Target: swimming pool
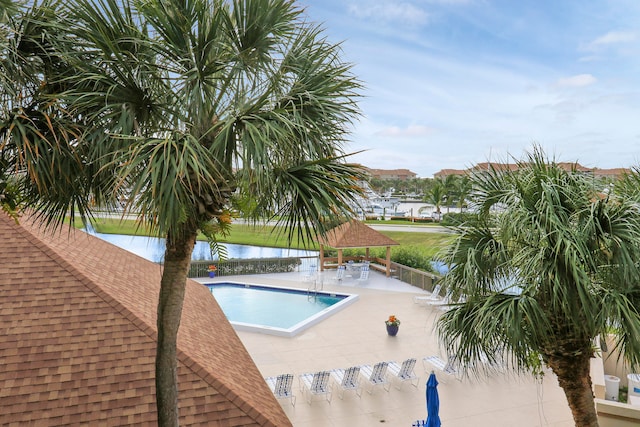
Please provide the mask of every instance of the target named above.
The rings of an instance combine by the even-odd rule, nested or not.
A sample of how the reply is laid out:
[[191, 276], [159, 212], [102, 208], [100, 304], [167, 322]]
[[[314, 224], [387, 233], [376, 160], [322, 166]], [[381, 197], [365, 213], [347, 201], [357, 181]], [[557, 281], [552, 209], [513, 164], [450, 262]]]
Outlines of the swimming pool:
[[258, 332], [280, 336], [291, 337], [316, 324], [356, 301], [359, 295], [342, 293], [338, 294], [319, 291], [311, 293], [300, 289], [262, 285], [252, 285], [233, 282], [208, 283], [206, 285], [212, 293], [228, 319], [236, 330]]

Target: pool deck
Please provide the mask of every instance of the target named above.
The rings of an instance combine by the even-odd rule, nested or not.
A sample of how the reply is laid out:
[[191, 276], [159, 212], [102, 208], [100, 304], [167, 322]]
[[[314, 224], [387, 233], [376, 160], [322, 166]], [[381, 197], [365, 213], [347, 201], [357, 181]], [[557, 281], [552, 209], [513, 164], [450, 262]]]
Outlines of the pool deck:
[[[414, 421], [426, 418], [425, 385], [431, 367], [424, 368], [422, 362], [423, 357], [441, 354], [433, 327], [438, 315], [436, 310], [413, 302], [413, 296], [424, 294], [421, 290], [394, 279], [372, 271], [368, 281], [362, 282], [347, 278], [341, 284], [332, 280], [334, 272], [324, 273], [323, 287], [325, 291], [339, 291], [359, 294], [358, 301], [292, 338], [288, 338], [251, 332], [237, 332], [257, 366], [265, 377], [292, 372], [296, 377], [294, 392], [297, 398], [295, 407], [287, 400], [281, 400], [282, 406], [295, 427], [360, 427], [376, 425], [399, 427], [410, 427]], [[541, 382], [529, 377], [516, 377], [511, 374], [499, 374], [487, 379], [463, 378], [459, 380], [436, 371], [439, 382], [440, 410], [441, 423], [448, 427], [532, 427], [541, 426], [572, 427], [574, 423], [564, 395], [552, 373], [548, 372]], [[417, 388], [407, 382], [398, 389], [395, 382], [388, 392], [377, 386], [370, 395], [365, 389], [360, 398], [352, 392], [344, 392], [344, 399], [339, 398], [337, 385], [333, 389], [332, 401], [328, 402], [321, 396], [315, 396], [310, 405], [300, 390], [297, 378], [300, 374], [394, 360], [399, 363], [411, 357], [418, 359], [415, 372], [421, 377]], [[308, 289], [302, 273], [226, 277], [211, 279], [200, 279], [200, 282], [231, 281], [292, 287]], [[397, 336], [391, 337], [386, 334], [384, 322], [390, 314], [395, 314], [402, 322]]]

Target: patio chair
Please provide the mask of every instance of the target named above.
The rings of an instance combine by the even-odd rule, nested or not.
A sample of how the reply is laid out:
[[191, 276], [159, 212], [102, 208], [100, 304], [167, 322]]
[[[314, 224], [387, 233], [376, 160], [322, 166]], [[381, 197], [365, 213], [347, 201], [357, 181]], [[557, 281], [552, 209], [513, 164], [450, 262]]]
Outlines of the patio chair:
[[461, 294], [457, 301], [455, 302], [450, 301], [446, 303], [431, 304], [436, 308], [436, 309], [440, 311], [445, 312], [449, 310], [456, 304], [463, 304], [465, 303], [467, 298], [465, 294]]
[[336, 283], [342, 283], [343, 280], [345, 276], [346, 267], [343, 265], [339, 265], [336, 270], [335, 278], [334, 279]]
[[345, 391], [353, 390], [359, 398], [362, 392], [359, 381], [360, 367], [358, 366], [354, 366], [347, 369], [335, 369], [331, 371], [331, 375], [336, 383], [340, 388], [342, 392], [338, 396], [342, 399]]
[[299, 377], [301, 389], [304, 395], [306, 391], [308, 398], [308, 403], [311, 404], [312, 395], [325, 395], [327, 401], [330, 402], [331, 398], [331, 391], [329, 383], [330, 375], [330, 371], [317, 371], [319, 372], [302, 374]]
[[449, 289], [447, 289], [444, 296], [440, 299], [429, 300], [425, 301], [426, 305], [430, 307], [445, 306], [449, 305], [452, 301], [451, 302], [453, 295], [453, 290]]
[[428, 357], [423, 358], [423, 364], [426, 372], [430, 372], [434, 368], [440, 371], [445, 374], [449, 377], [454, 377], [459, 380], [458, 372], [455, 367], [455, 357], [450, 357], [446, 362], [437, 355], [427, 356]]
[[387, 375], [388, 362], [380, 362], [372, 366], [368, 365], [364, 365], [360, 367], [360, 371], [370, 385], [369, 393], [372, 394], [373, 387], [380, 385], [382, 385], [385, 391], [389, 391], [390, 385]]
[[292, 387], [294, 375], [290, 374], [282, 374], [275, 377], [271, 377], [265, 378], [266, 383], [268, 384], [275, 397], [278, 399], [290, 399], [292, 406], [295, 406], [295, 402], [296, 398], [292, 391]]
[[303, 281], [308, 282], [315, 282], [316, 278], [317, 270], [317, 265], [313, 264], [309, 266], [309, 267], [305, 272], [303, 277]]
[[441, 290], [441, 285], [437, 283], [433, 289], [430, 294], [426, 295], [416, 296], [413, 297], [414, 303], [418, 303], [430, 301], [435, 301], [440, 299], [439, 295]]
[[400, 389], [402, 385], [405, 381], [409, 381], [413, 386], [417, 388], [419, 380], [419, 377], [415, 374], [414, 370], [416, 362], [416, 358], [411, 358], [402, 362], [402, 364], [399, 364], [393, 361], [388, 363], [388, 371], [390, 372], [392, 379], [400, 381], [400, 386], [396, 387]]
[[369, 277], [370, 268], [368, 264], [366, 264], [362, 266], [360, 272], [360, 277], [356, 280], [361, 281], [367, 281]]

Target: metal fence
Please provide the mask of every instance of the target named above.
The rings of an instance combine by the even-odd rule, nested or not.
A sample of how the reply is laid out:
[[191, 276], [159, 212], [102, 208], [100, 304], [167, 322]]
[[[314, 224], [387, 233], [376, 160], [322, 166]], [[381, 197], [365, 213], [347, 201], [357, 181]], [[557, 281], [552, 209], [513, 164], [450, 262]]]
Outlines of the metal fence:
[[[220, 277], [238, 275], [279, 273], [317, 270], [319, 263], [318, 257], [291, 257], [287, 258], [232, 259], [223, 261], [192, 261], [188, 277], [208, 277], [209, 266], [214, 265], [216, 268], [215, 275]], [[392, 276], [404, 282], [423, 290], [432, 291], [440, 275], [422, 271], [393, 262], [391, 264]]]
[[304, 271], [310, 265], [317, 264], [317, 257], [290, 257], [286, 258], [267, 258], [245, 259], [232, 259], [221, 261], [192, 261], [188, 275], [193, 278], [198, 277], [207, 277], [209, 274], [209, 266], [215, 266], [215, 276], [222, 276], [262, 274], [293, 272], [296, 271]]

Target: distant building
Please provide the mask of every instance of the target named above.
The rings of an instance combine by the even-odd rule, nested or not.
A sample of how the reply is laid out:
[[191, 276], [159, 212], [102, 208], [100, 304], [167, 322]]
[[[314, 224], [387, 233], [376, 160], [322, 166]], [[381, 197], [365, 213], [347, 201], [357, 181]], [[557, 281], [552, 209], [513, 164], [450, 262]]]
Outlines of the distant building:
[[[443, 169], [433, 174], [434, 178], [444, 178], [450, 175], [455, 175], [462, 176], [478, 172], [488, 171], [491, 168], [501, 171], [516, 171], [520, 167], [515, 163], [503, 163], [483, 162], [475, 165], [467, 169]], [[561, 168], [568, 171], [573, 170], [587, 174], [591, 174], [597, 178], [617, 178], [630, 171], [630, 169], [622, 168], [605, 169], [595, 168], [588, 168], [583, 166], [578, 163], [566, 162], [558, 162], [557, 165]]]
[[404, 181], [418, 177], [417, 174], [407, 169], [395, 169], [391, 170], [377, 169], [373, 169], [367, 168], [368, 173], [374, 178], [382, 180], [399, 180]]

